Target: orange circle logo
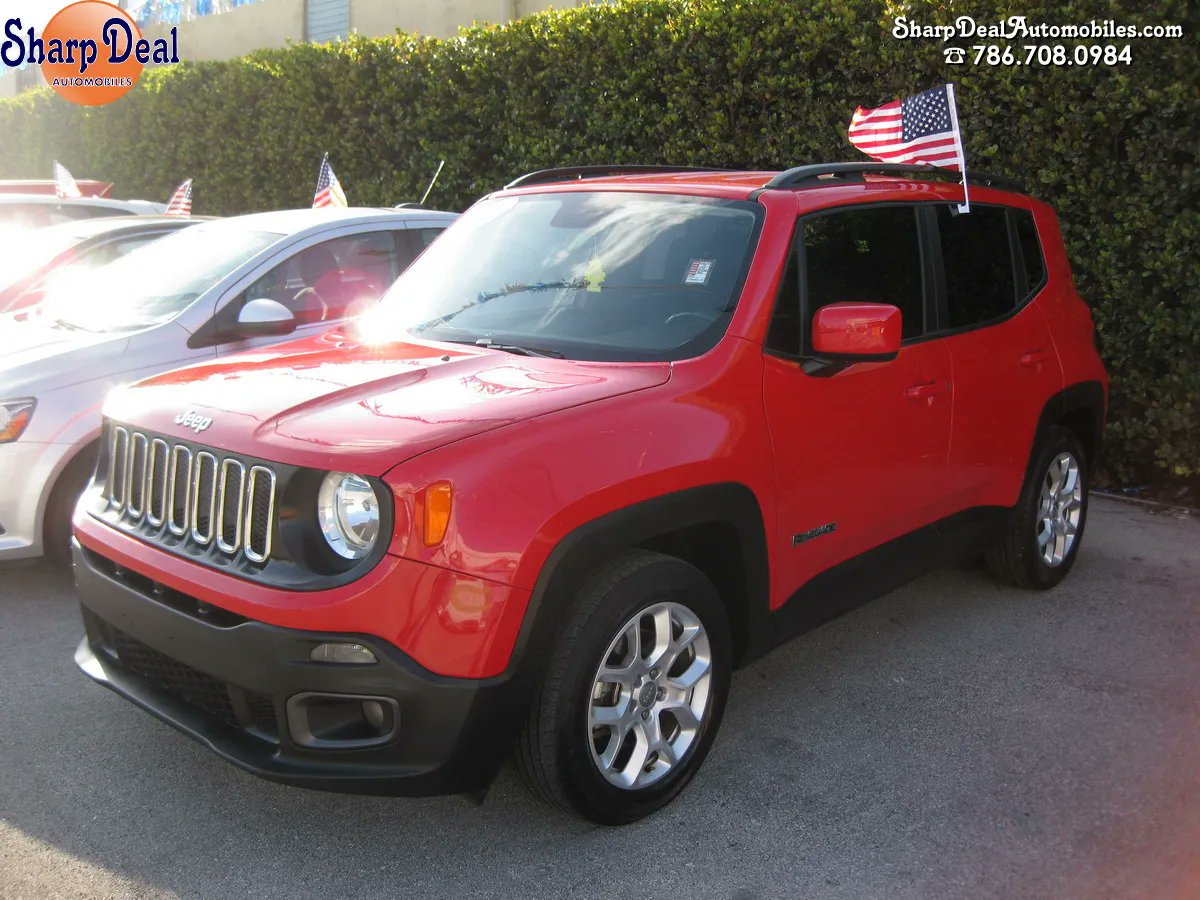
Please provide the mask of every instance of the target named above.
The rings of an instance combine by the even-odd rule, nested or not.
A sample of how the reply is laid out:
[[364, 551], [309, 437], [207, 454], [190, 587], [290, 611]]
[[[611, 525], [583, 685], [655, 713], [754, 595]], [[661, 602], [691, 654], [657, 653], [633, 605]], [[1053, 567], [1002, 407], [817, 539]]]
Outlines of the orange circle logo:
[[41, 64], [43, 76], [51, 87], [67, 100], [84, 106], [95, 106], [109, 103], [123, 96], [136, 84], [144, 67], [138, 47], [146, 45], [136, 21], [123, 10], [103, 0], [81, 0], [64, 8], [50, 19], [42, 35], [45, 57]]

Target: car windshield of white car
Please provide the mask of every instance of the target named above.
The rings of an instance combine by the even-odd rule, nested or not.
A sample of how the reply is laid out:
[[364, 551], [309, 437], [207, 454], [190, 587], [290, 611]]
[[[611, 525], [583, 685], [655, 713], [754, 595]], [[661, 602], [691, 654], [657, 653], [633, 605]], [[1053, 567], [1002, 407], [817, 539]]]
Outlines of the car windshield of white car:
[[79, 243], [81, 239], [78, 223], [66, 223], [41, 229], [0, 229], [0, 291], [37, 272], [67, 250]]
[[44, 315], [69, 327], [98, 332], [129, 331], [153, 326], [172, 320], [213, 285], [282, 237], [279, 233], [251, 231], [220, 222], [186, 228], [143, 246], [105, 266], [81, 273], [81, 277], [58, 280], [44, 302]]

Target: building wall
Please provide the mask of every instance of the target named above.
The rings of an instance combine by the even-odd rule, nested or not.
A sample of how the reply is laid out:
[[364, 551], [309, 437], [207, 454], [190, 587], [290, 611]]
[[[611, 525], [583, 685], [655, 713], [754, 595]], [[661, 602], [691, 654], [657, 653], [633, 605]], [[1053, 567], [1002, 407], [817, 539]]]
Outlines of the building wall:
[[375, 37], [388, 35], [398, 30], [436, 37], [449, 37], [454, 35], [459, 27], [469, 25], [475, 22], [503, 23], [554, 6], [561, 8], [583, 4], [569, 0], [552, 3], [541, 0], [442, 0], [438, 2], [424, 2], [420, 0], [351, 0], [351, 28], [361, 35]]
[[[235, 8], [225, 13], [184, 22], [178, 25], [180, 54], [184, 60], [219, 60], [240, 56], [259, 48], [278, 48], [305, 41], [305, 0], [260, 0], [255, 3]], [[452, 37], [459, 28], [475, 21], [501, 23], [554, 6], [560, 7], [581, 5], [580, 0], [553, 3], [542, 0], [388, 0], [350, 0], [350, 28], [361, 35], [371, 37], [386, 36], [398, 30], [438, 37]], [[151, 39], [168, 36], [170, 26], [150, 25], [143, 28], [144, 35]]]
[[[180, 58], [184, 61], [222, 60], [241, 56], [260, 48], [282, 48], [289, 42], [304, 42], [305, 0], [261, 0], [226, 12], [180, 23], [177, 27]], [[150, 40], [169, 37], [171, 26], [160, 24], [142, 26], [143, 35]]]
[[41, 74], [40, 66], [28, 66], [22, 70], [14, 70], [0, 65], [0, 99], [11, 97], [31, 88], [45, 86], [47, 83]]

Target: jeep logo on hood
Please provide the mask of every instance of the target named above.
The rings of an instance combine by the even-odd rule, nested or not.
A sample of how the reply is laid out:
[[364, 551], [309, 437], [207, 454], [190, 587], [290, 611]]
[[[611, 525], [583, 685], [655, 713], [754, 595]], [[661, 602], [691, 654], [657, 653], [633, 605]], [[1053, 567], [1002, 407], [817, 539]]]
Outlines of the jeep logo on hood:
[[193, 410], [188, 410], [176, 416], [174, 420], [177, 425], [181, 425], [193, 429], [195, 433], [199, 434], [211, 426], [213, 418], [200, 415]]

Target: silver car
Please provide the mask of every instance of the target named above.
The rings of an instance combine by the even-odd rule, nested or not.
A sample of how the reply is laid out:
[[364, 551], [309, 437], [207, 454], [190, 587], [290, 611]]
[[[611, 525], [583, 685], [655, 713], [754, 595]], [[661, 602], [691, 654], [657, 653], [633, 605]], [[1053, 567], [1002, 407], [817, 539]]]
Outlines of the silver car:
[[139, 200], [121, 200], [104, 197], [86, 197], [66, 199], [59, 199], [51, 195], [31, 194], [0, 194], [0, 235], [10, 231], [44, 227], [83, 219], [127, 215], [151, 215], [162, 214], [166, 208], [165, 204], [151, 201]]
[[453, 213], [419, 210], [327, 209], [264, 213], [205, 222], [163, 238], [86, 275], [85, 283], [57, 287], [34, 312], [0, 317], [0, 560], [66, 553], [74, 504], [94, 466], [103, 399], [116, 386], [185, 365], [327, 330], [378, 298], [419, 252], [457, 217]]

